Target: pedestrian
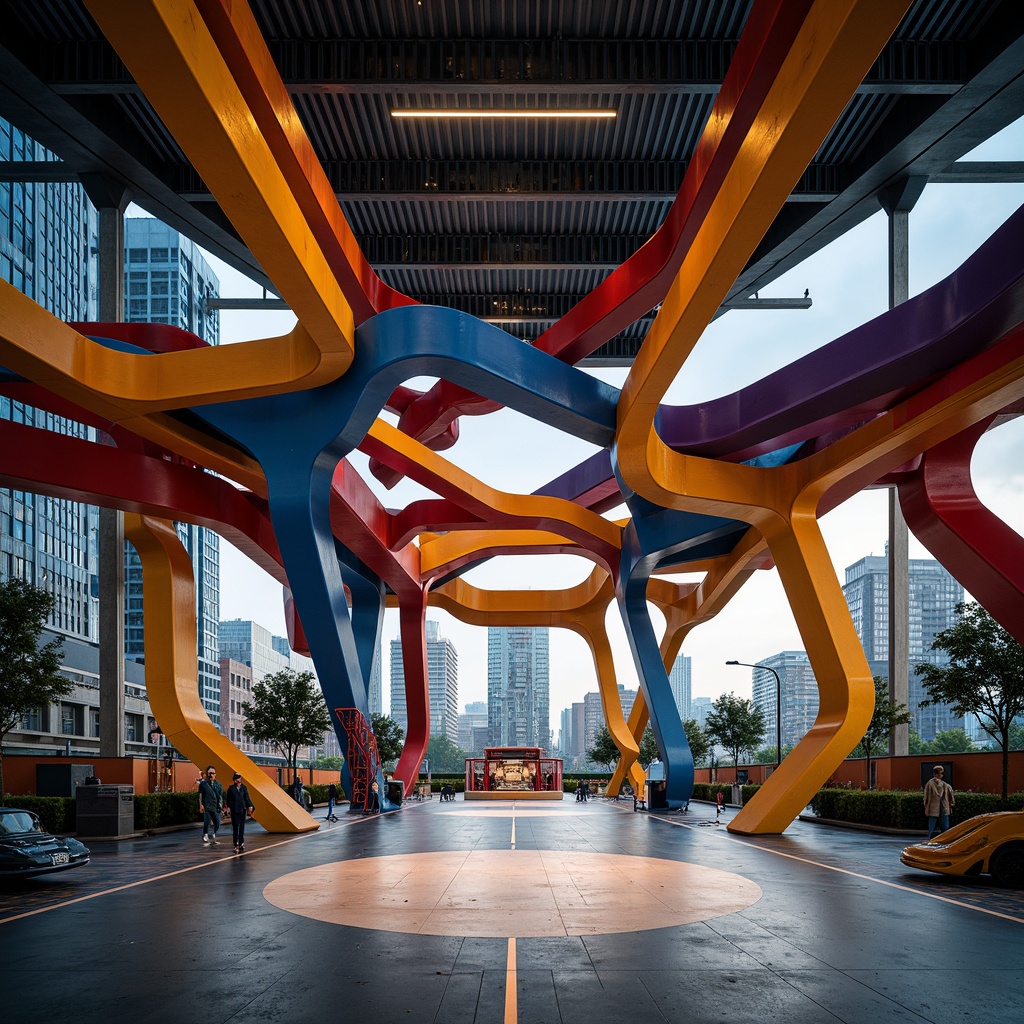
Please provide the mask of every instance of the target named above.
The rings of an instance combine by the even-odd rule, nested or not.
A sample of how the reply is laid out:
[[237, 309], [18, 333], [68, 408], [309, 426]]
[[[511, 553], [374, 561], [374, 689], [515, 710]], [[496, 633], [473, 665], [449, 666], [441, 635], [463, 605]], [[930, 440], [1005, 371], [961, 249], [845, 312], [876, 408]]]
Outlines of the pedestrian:
[[337, 786], [333, 783], [329, 785], [327, 793], [328, 805], [325, 821], [334, 822], [338, 820], [334, 812], [335, 806], [337, 799]]
[[955, 799], [952, 787], [944, 781], [944, 768], [940, 765], [936, 765], [933, 770], [933, 777], [925, 784], [923, 795], [924, 812], [928, 820], [928, 841], [936, 832], [940, 834], [949, 830], [949, 814], [955, 803]]
[[204, 844], [219, 845], [217, 835], [219, 828], [223, 806], [223, 787], [216, 778], [216, 769], [212, 765], [207, 768], [206, 773], [199, 786], [200, 811], [203, 815], [203, 835], [202, 840]]
[[296, 774], [292, 786], [292, 795], [294, 800], [305, 808], [304, 789], [302, 781], [298, 774]]
[[234, 773], [232, 785], [228, 789], [225, 795], [225, 802], [230, 813], [233, 835], [233, 841], [235, 852], [244, 852], [244, 832], [246, 816], [252, 814], [254, 810], [247, 788], [244, 784], [240, 773]]
[[724, 795], [722, 790], [718, 790], [716, 794], [716, 824], [720, 823], [720, 820], [724, 804]]

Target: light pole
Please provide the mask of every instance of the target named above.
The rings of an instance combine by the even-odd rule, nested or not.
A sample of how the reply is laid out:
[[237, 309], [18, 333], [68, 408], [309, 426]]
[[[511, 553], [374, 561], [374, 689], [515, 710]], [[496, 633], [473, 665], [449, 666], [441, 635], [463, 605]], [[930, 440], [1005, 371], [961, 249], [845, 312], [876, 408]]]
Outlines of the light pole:
[[750, 667], [754, 669], [763, 669], [772, 673], [776, 682], [776, 711], [777, 769], [781, 764], [782, 757], [781, 748], [781, 680], [778, 672], [769, 666], [761, 664], [744, 663], [734, 660], [726, 660], [725, 665]]

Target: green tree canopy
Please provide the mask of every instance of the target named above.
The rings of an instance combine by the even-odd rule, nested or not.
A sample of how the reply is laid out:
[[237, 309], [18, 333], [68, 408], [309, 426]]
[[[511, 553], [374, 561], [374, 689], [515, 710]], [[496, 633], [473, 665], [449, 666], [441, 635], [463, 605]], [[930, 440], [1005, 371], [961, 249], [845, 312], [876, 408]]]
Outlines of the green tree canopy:
[[394, 720], [384, 714], [375, 712], [371, 714], [371, 728], [376, 739], [379, 755], [382, 765], [386, 766], [388, 770], [393, 770], [395, 764], [401, 756], [404, 743], [404, 731]]
[[588, 758], [596, 765], [603, 766], [610, 771], [612, 765], [618, 762], [620, 753], [607, 727], [603, 724], [597, 731], [593, 746], [586, 751]]
[[957, 605], [958, 622], [938, 634], [932, 644], [932, 650], [944, 651], [950, 658], [947, 666], [924, 664], [915, 667], [929, 696], [923, 704], [949, 704], [957, 716], [973, 714], [996, 742], [1002, 753], [1002, 796], [1005, 801], [1008, 795], [1009, 733], [1014, 719], [1024, 713], [1024, 648], [977, 603]]
[[332, 726], [323, 696], [311, 672], [283, 669], [265, 677], [253, 685], [251, 700], [243, 706], [246, 723], [245, 730], [251, 740], [272, 743], [280, 750], [294, 775], [299, 747], [320, 743], [324, 733]]
[[702, 766], [708, 759], [712, 744], [707, 732], [699, 725], [695, 719], [685, 719], [682, 723], [691, 751], [695, 765]]
[[736, 697], [732, 692], [721, 696], [712, 703], [712, 710], [707, 714], [706, 726], [709, 737], [730, 752], [734, 764], [739, 765], [741, 751], [753, 751], [762, 742], [765, 732], [765, 717], [763, 711], [749, 700]]
[[311, 768], [321, 770], [331, 770], [340, 772], [344, 765], [345, 760], [343, 756], [321, 755], [309, 763]]
[[963, 728], [959, 727], [938, 732], [929, 745], [928, 753], [938, 754], [945, 753], [960, 753], [973, 751], [974, 747], [972, 742]]
[[648, 724], [643, 733], [639, 745], [639, 750], [638, 761], [645, 772], [652, 762], [659, 759], [660, 755], [652, 726]]
[[54, 606], [54, 597], [44, 590], [20, 579], [13, 578], [0, 583], [0, 795], [3, 791], [2, 745], [7, 734], [17, 725], [23, 715], [37, 708], [45, 708], [51, 703], [71, 693], [74, 684], [59, 673], [64, 647], [60, 638], [41, 645], [40, 640], [45, 623]]
[[468, 754], [445, 735], [431, 736], [428, 742], [427, 753], [431, 774], [463, 774], [465, 770], [465, 761]]

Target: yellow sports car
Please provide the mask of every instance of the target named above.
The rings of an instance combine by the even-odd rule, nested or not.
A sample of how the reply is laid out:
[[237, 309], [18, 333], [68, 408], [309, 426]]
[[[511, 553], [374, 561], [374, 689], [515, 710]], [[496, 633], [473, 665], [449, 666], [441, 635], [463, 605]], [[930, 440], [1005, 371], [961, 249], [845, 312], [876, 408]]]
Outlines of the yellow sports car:
[[988, 873], [1001, 885], [1014, 888], [1024, 887], [1024, 812], [1000, 812], [975, 816], [928, 841], [906, 847], [901, 854], [901, 862], [910, 867], [951, 875], [973, 876]]

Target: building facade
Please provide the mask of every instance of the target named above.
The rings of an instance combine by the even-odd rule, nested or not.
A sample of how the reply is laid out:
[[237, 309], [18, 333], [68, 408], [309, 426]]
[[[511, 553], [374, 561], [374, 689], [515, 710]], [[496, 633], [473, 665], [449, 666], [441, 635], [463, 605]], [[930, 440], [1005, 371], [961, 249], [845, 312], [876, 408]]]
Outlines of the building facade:
[[[125, 219], [125, 318], [127, 322], [168, 324], [192, 332], [211, 345], [219, 344], [219, 312], [207, 308], [206, 299], [219, 296], [219, 281], [195, 244], [158, 220], [139, 217]], [[220, 613], [220, 537], [212, 530], [178, 521], [177, 533], [191, 560], [195, 579], [197, 614], [197, 667], [200, 698], [213, 723], [219, 726], [221, 674], [218, 632]], [[141, 561], [131, 544], [125, 544], [125, 653], [128, 660], [145, 661], [145, 633]]]
[[[458, 656], [454, 643], [439, 634], [439, 623], [428, 619], [425, 623], [426, 651], [430, 713], [430, 736], [445, 736], [454, 744], [458, 744], [459, 730], [458, 697]], [[391, 640], [390, 659], [391, 717], [404, 731], [408, 731], [408, 717], [401, 638]]]
[[672, 694], [681, 720], [685, 720], [692, 717], [690, 709], [691, 697], [691, 658], [681, 654], [676, 657], [669, 675], [669, 680]]
[[[819, 707], [818, 687], [805, 651], [785, 651], [759, 660], [766, 668], [752, 668], [752, 701], [763, 712], [766, 725], [764, 745], [775, 747], [777, 735], [778, 708], [781, 702], [781, 739], [783, 750], [793, 746], [807, 733], [817, 716]], [[778, 674], [781, 691], [779, 695], [775, 675], [767, 669], [774, 669]]]
[[[912, 716], [911, 726], [926, 741], [933, 740], [937, 732], [965, 726], [963, 718], [955, 716], [949, 705], [921, 706], [927, 695], [914, 666], [924, 663], [942, 665], [949, 662], [944, 653], [930, 650], [936, 635], [956, 622], [955, 607], [964, 600], [964, 589], [937, 561], [926, 559], [911, 559], [909, 563], [909, 695], [908, 706]], [[843, 592], [873, 676], [888, 678], [889, 639], [888, 622], [888, 566], [886, 556], [867, 556], [847, 568]]]
[[484, 749], [489, 745], [488, 712], [486, 701], [466, 703], [464, 713], [459, 716], [459, 733], [458, 746], [470, 756], [483, 756]]
[[549, 632], [547, 627], [488, 627], [488, 709], [491, 746], [534, 746], [548, 752], [551, 746], [549, 712]]
[[[262, 762], [278, 762], [282, 760], [280, 752], [272, 743], [252, 741], [245, 732], [245, 706], [251, 699], [252, 688], [271, 674], [287, 669], [297, 672], [309, 672], [316, 676], [312, 660], [291, 650], [286, 638], [274, 636], [268, 629], [250, 620], [233, 619], [219, 622], [219, 730], [247, 754]], [[299, 749], [299, 760], [311, 759], [321, 754], [336, 756], [340, 748], [332, 729], [313, 747]]]

